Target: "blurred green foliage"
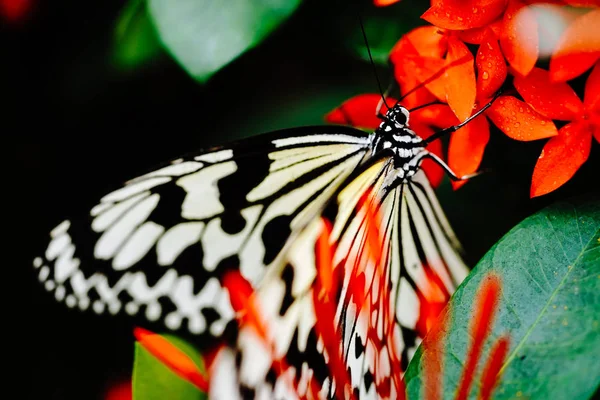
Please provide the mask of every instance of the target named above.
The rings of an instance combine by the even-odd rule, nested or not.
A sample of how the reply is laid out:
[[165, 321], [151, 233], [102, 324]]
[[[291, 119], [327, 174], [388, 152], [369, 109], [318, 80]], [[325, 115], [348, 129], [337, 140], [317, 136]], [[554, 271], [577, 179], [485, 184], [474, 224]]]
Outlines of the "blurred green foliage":
[[302, 0], [229, 0], [225, 3], [208, 0], [147, 0], [150, 14], [163, 44], [178, 63], [193, 77], [200, 82], [205, 82], [217, 71], [246, 51], [257, 45], [295, 11]]
[[141, 67], [157, 58], [163, 52], [161, 43], [158, 39], [157, 34], [147, 12], [147, 5], [145, 0], [129, 0], [125, 5], [121, 13], [118, 18], [114, 34], [114, 41], [113, 58], [115, 66], [124, 70], [129, 70]]

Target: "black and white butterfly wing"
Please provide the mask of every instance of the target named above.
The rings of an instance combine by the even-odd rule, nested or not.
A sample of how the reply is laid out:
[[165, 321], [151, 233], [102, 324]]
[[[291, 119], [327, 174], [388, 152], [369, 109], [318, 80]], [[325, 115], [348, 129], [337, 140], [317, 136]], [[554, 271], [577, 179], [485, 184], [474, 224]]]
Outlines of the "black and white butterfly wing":
[[220, 335], [233, 315], [227, 294], [221, 290], [220, 275], [227, 269], [236, 268], [251, 282], [257, 282], [282, 249], [289, 235], [302, 221], [318, 211], [336, 188], [362, 160], [369, 148], [370, 140], [367, 134], [351, 128], [324, 126], [286, 130], [260, 136], [179, 159], [152, 172], [134, 179], [100, 199], [87, 215], [76, 216], [61, 223], [50, 233], [50, 241], [43, 255], [33, 260], [39, 279], [57, 300], [71, 307], [115, 314], [123, 311], [164, 325], [174, 331], [182, 330], [195, 335]]
[[[316, 244], [328, 225], [332, 227], [328, 236], [335, 249], [333, 260], [335, 278], [339, 280], [335, 297], [335, 324], [344, 370], [336, 373], [344, 374], [358, 399], [396, 398], [398, 379], [417, 348], [421, 335], [419, 322], [423, 317], [424, 303], [435, 300], [436, 291], [431, 291], [431, 276], [435, 276], [442, 292], [450, 295], [467, 274], [468, 270], [460, 256], [460, 247], [423, 172], [419, 170], [409, 181], [393, 185], [394, 168], [392, 158], [383, 158], [363, 168], [340, 187], [321, 215], [305, 228], [286, 251], [280, 264], [272, 267], [255, 293], [260, 315], [268, 326], [270, 334], [266, 344], [251, 327], [241, 327], [236, 347], [224, 350], [215, 364], [210, 393], [217, 398], [322, 398], [334, 398], [336, 384], [331, 354], [317, 327], [318, 321], [328, 317], [315, 303], [315, 290], [320, 273], [315, 256]], [[379, 252], [376, 263], [369, 248], [369, 206], [377, 210]], [[281, 359], [288, 368], [280, 371]], [[320, 391], [314, 396], [315, 383]], [[360, 203], [365, 196], [369, 203]]]

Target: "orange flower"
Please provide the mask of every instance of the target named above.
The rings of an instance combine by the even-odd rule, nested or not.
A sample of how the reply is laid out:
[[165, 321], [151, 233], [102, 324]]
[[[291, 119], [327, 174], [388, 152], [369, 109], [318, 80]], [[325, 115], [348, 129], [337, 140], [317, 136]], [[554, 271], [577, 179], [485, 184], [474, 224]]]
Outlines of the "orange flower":
[[[519, 92], [536, 110], [550, 118], [570, 121], [560, 129], [557, 136], [549, 140], [544, 147], [536, 164], [533, 175], [530, 196], [534, 197], [546, 194], [558, 188], [569, 180], [589, 157], [593, 135], [600, 143], [600, 61], [597, 61], [586, 83], [583, 103], [569, 85], [561, 82], [553, 83], [549, 72], [537, 68], [529, 77], [515, 79], [515, 86]], [[547, 100], [552, 95], [552, 102]]]
[[[550, 74], [552, 80], [563, 82], [574, 78], [586, 71], [600, 58], [600, 35], [598, 28], [600, 25], [600, 9], [596, 9], [582, 15], [573, 21], [560, 38], [550, 62]], [[590, 7], [593, 2], [597, 6], [597, 2], [590, 1]]]

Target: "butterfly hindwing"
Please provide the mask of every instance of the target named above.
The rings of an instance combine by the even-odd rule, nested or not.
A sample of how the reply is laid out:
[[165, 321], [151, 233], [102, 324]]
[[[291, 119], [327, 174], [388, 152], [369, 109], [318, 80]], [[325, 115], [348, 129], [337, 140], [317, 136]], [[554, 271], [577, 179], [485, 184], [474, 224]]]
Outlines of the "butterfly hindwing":
[[84, 215], [65, 220], [52, 231], [45, 253], [33, 260], [39, 279], [55, 298], [68, 306], [115, 314], [121, 311], [160, 323], [175, 331], [182, 330], [195, 335], [220, 335], [233, 315], [227, 294], [221, 288], [220, 277], [224, 270], [239, 269], [244, 277], [254, 284], [282, 250], [292, 231], [319, 210], [335, 189], [360, 162], [368, 149], [369, 141], [365, 133], [351, 128], [325, 126], [280, 131], [181, 158], [154, 171], [126, 182], [123, 186], [107, 194]]
[[[410, 179], [397, 184], [393, 180], [393, 159], [384, 157], [362, 167], [339, 188], [321, 215], [306, 226], [282, 256], [280, 264], [272, 266], [252, 297], [259, 307], [258, 314], [268, 327], [268, 337], [261, 337], [252, 326], [241, 326], [236, 346], [234, 367], [216, 364], [215, 369], [239, 386], [228, 391], [246, 398], [279, 398], [275, 392], [290, 390], [297, 395], [289, 398], [332, 398], [345, 382], [360, 399], [395, 398], [402, 374], [425, 332], [432, 305], [443, 304], [466, 275], [467, 269], [460, 256], [460, 247], [423, 172], [419, 171]], [[319, 259], [318, 244], [325, 234], [333, 248], [331, 277], [336, 281], [331, 289], [329, 304], [321, 296], [324, 282], [328, 280]], [[229, 385], [215, 378], [214, 387], [222, 390]], [[336, 340], [323, 336], [325, 331], [336, 332]]]

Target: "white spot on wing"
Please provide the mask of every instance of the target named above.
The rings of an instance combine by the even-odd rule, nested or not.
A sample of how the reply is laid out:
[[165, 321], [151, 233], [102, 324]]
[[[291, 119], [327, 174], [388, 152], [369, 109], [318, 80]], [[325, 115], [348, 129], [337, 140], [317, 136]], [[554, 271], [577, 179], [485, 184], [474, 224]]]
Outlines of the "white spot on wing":
[[92, 229], [96, 232], [101, 232], [105, 230], [119, 218], [124, 213], [131, 207], [139, 201], [150, 194], [150, 191], [145, 191], [129, 198], [126, 200], [116, 204], [104, 203], [112, 206], [96, 217], [91, 224]]
[[396, 308], [397, 317], [400, 324], [408, 328], [415, 328], [418, 320], [419, 300], [414, 290], [405, 278], [401, 278], [397, 303]]
[[207, 167], [193, 174], [178, 179], [177, 184], [183, 188], [187, 193], [182, 206], [182, 217], [189, 219], [204, 219], [215, 215], [224, 211], [224, 207], [219, 200], [219, 191], [217, 185], [218, 180], [235, 172], [238, 169], [236, 163], [232, 161]]
[[207, 225], [204, 233], [202, 236], [202, 245], [204, 252], [203, 267], [209, 271], [213, 271], [221, 260], [236, 253], [240, 248], [247, 236], [249, 232], [255, 224], [258, 217], [262, 209], [262, 205], [257, 205], [240, 211], [242, 216], [246, 222], [244, 229], [239, 233], [232, 235], [225, 233], [221, 227], [221, 219], [217, 218], [210, 221]]
[[157, 205], [159, 201], [159, 195], [155, 193], [140, 202], [113, 225], [102, 235], [96, 244], [94, 251], [94, 256], [99, 259], [109, 259], [114, 256], [118, 249], [123, 243], [126, 238], [133, 232], [135, 228], [147, 218]]
[[179, 176], [191, 173], [196, 171], [204, 165], [202, 163], [193, 161], [187, 161], [185, 162], [173, 163], [173, 164], [133, 179], [127, 183], [131, 183], [154, 177], [159, 176]]
[[169, 177], [156, 177], [137, 182], [131, 183], [104, 196], [100, 201], [103, 202], [114, 202], [121, 201], [129, 197], [152, 188], [159, 185], [170, 181], [172, 179]]
[[148, 220], [135, 231], [116, 255], [114, 259], [112, 265], [115, 270], [123, 270], [130, 267], [143, 258], [154, 245], [158, 238], [164, 231], [164, 227]]
[[57, 226], [50, 232], [50, 236], [53, 238], [66, 232], [70, 227], [70, 220], [66, 220], [62, 222]]
[[202, 230], [205, 224], [201, 222], [189, 222], [187, 223], [181, 223], [170, 228], [159, 240], [156, 247], [158, 264], [164, 266], [171, 265], [180, 254], [189, 246], [199, 241]]
[[221, 150], [197, 156], [193, 159], [200, 161], [204, 161], [208, 162], [213, 163], [221, 162], [229, 159], [233, 157], [233, 151], [230, 149]]
[[46, 266], [45, 266], [41, 268], [38, 275], [40, 282], [44, 282], [48, 277], [50, 273], [50, 268]]
[[315, 135], [307, 135], [273, 140], [273, 144], [277, 147], [282, 147], [300, 144], [309, 143], [332, 142], [361, 144], [365, 145], [369, 143], [369, 139], [368, 136], [362, 137], [355, 137], [342, 134], [317, 134]]

